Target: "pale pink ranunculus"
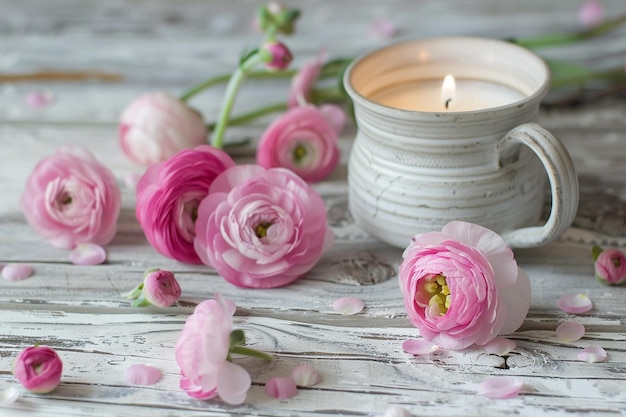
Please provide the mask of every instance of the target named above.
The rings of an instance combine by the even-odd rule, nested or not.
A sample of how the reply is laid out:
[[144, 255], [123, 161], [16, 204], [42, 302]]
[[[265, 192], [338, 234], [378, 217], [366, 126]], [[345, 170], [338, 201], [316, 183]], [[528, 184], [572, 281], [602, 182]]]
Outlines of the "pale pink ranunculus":
[[304, 181], [292, 172], [281, 168], [265, 169], [256, 165], [241, 165], [229, 169], [213, 181], [209, 194], [202, 202], [198, 211], [195, 245], [196, 250], [203, 262], [214, 267], [228, 282], [241, 287], [266, 288], [282, 286], [293, 282], [314, 267], [325, 249], [332, 245], [334, 235], [328, 226], [325, 205], [318, 193]]
[[326, 55], [325, 51], [321, 51], [316, 58], [316, 59], [306, 62], [298, 72], [292, 77], [290, 91], [289, 91], [287, 103], [289, 108], [297, 107], [305, 103], [309, 103], [311, 98], [311, 92], [321, 72]]
[[136, 215], [150, 244], [161, 254], [179, 261], [191, 263], [201, 263], [194, 249], [193, 242], [195, 235], [195, 222], [199, 204], [209, 192], [209, 188], [213, 180], [221, 173], [235, 164], [228, 154], [221, 150], [207, 145], [202, 145], [192, 149], [184, 149], [166, 161], [150, 166], [138, 182], [136, 190], [137, 201], [136, 206]]
[[85, 148], [67, 146], [59, 149], [52, 155], [45, 158], [37, 164], [27, 181], [20, 202], [21, 208], [29, 224], [53, 245], [62, 248], [72, 248], [81, 243], [95, 243], [99, 245], [107, 245], [113, 238], [117, 229], [117, 222], [121, 205], [121, 194], [112, 172], [102, 164]]
[[148, 166], [167, 159], [183, 149], [193, 148], [207, 142], [207, 131], [205, 123], [201, 115], [179, 99], [167, 93], [161, 92], [154, 92], [142, 95], [131, 102], [121, 114], [119, 124], [119, 138], [121, 147], [125, 155], [139, 165]]
[[485, 228], [471, 223], [455, 221], [444, 226], [441, 232], [431, 232], [415, 236], [405, 250], [399, 270], [399, 278], [405, 306], [409, 319], [419, 330], [423, 338], [445, 349], [462, 349], [474, 345], [484, 345], [499, 335], [510, 333], [518, 329], [526, 317], [530, 304], [530, 283], [528, 277], [517, 265], [512, 252], [499, 235]]
[[178, 301], [181, 295], [182, 291], [180, 286], [174, 275], [171, 271], [157, 269], [147, 273], [144, 279], [142, 292], [145, 299], [151, 304], [160, 307], [169, 307]]
[[594, 265], [596, 278], [602, 282], [612, 285], [617, 285], [623, 283], [626, 279], [626, 257], [622, 251], [610, 248], [612, 249], [606, 249], [601, 252], [596, 260]]
[[17, 380], [29, 391], [40, 394], [48, 393], [56, 388], [60, 382], [62, 376], [63, 364], [61, 359], [53, 348], [45, 346], [32, 346], [26, 348], [19, 353], [13, 364], [13, 373]]
[[233, 329], [233, 321], [232, 317], [235, 311], [234, 304], [217, 297], [217, 300], [206, 300], [197, 305], [193, 313], [187, 320], [175, 347], [175, 356], [182, 375], [180, 386], [191, 396], [198, 399], [210, 399], [218, 396], [224, 401], [230, 404], [239, 404], [244, 401], [251, 383], [250, 374], [242, 367], [227, 361], [230, 349], [230, 335]]
[[329, 175], [338, 164], [340, 156], [340, 151], [338, 145], [338, 134], [334, 127], [320, 110], [312, 105], [292, 108], [272, 122], [264, 132], [259, 142], [256, 155], [257, 163], [266, 168], [283, 167], [291, 170], [308, 182], [320, 181]]

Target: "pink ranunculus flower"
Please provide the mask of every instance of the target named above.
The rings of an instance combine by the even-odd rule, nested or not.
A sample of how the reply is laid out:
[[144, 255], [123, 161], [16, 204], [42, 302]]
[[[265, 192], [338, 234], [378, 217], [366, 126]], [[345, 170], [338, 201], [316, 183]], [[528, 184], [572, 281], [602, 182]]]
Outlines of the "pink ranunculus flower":
[[329, 175], [338, 164], [340, 156], [338, 144], [338, 135], [333, 125], [317, 107], [311, 106], [304, 106], [290, 109], [284, 114], [273, 121], [264, 132], [259, 142], [256, 155], [257, 163], [266, 168], [283, 167], [291, 170], [308, 182], [320, 181]]
[[150, 244], [161, 254], [170, 258], [189, 263], [202, 263], [195, 252], [193, 244], [198, 206], [208, 193], [212, 181], [221, 173], [235, 164], [228, 154], [221, 150], [207, 145], [202, 145], [192, 149], [184, 149], [166, 161], [150, 166], [138, 182], [136, 190], [137, 199], [136, 208], [136, 215]]
[[244, 165], [231, 168], [215, 179], [211, 186], [210, 193], [200, 204], [196, 226], [195, 247], [203, 262], [214, 267], [225, 279], [235, 285], [243, 287], [262, 288], [278, 287], [291, 283], [314, 267], [325, 249], [332, 245], [334, 235], [328, 226], [324, 202], [314, 189], [292, 172], [283, 168], [265, 169], [256, 165]]
[[300, 106], [301, 104], [310, 102], [311, 92], [321, 72], [326, 53], [323, 51], [318, 54], [316, 59], [305, 63], [300, 70], [293, 77], [291, 81], [291, 86], [287, 102], [289, 108]]
[[261, 53], [264, 58], [266, 68], [273, 70], [285, 70], [291, 62], [293, 58], [292, 54], [284, 43], [275, 41], [271, 41], [264, 44], [261, 49]]
[[234, 304], [218, 297], [217, 299], [204, 301], [197, 305], [192, 315], [188, 318], [176, 344], [175, 353], [176, 360], [181, 370], [182, 378], [179, 385], [191, 396], [198, 399], [209, 399], [218, 396], [224, 401], [230, 404], [240, 404], [245, 400], [247, 392], [251, 384], [251, 377], [244, 368], [227, 360], [230, 350], [230, 335], [233, 329], [233, 321], [232, 317], [235, 311]]
[[167, 159], [183, 149], [193, 148], [207, 142], [206, 138], [207, 134], [206, 126], [201, 115], [186, 104], [172, 95], [162, 92], [155, 92], [145, 94], [132, 101], [122, 113], [119, 122], [119, 138], [122, 150], [133, 162], [144, 166], [148, 166]]
[[13, 373], [17, 380], [29, 391], [40, 394], [48, 393], [56, 388], [60, 382], [63, 368], [63, 362], [54, 349], [46, 346], [32, 346], [26, 348], [20, 352], [15, 360], [13, 368]]
[[604, 249], [598, 256], [595, 262], [595, 275], [597, 279], [606, 284], [615, 285], [623, 283], [626, 279], [626, 257], [622, 251], [615, 249]]
[[410, 320], [420, 331], [423, 338], [445, 349], [462, 349], [474, 345], [484, 345], [499, 335], [513, 332], [521, 325], [527, 314], [530, 303], [530, 283], [528, 277], [517, 265], [512, 252], [499, 235], [481, 226], [464, 222], [455, 221], [444, 226], [441, 232], [431, 232], [415, 236], [405, 250], [399, 270], [399, 278], [406, 310]]
[[20, 202], [21, 208], [29, 224], [53, 245], [62, 248], [73, 248], [80, 243], [95, 243], [99, 245], [106, 245], [112, 240], [116, 232], [121, 203], [121, 194], [112, 172], [102, 164], [84, 147], [67, 147], [59, 148], [54, 154], [43, 159], [36, 166], [27, 181]]
[[181, 295], [182, 291], [180, 286], [174, 275], [171, 271], [157, 269], [148, 273], [147, 274], [144, 279], [142, 293], [143, 291], [143, 297], [151, 304], [160, 307], [169, 307], [178, 301]]

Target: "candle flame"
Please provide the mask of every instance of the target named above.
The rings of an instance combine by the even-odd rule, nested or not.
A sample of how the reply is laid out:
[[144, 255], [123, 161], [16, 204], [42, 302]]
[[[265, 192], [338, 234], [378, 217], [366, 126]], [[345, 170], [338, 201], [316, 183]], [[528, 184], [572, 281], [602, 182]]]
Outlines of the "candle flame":
[[454, 76], [449, 74], [444, 77], [441, 92], [442, 102], [447, 110], [451, 104], [456, 98], [456, 84]]

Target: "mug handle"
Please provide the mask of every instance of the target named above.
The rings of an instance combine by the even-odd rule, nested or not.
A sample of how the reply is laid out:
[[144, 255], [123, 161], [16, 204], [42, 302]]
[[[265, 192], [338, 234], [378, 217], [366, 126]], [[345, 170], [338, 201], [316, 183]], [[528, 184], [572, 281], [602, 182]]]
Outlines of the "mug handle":
[[497, 149], [501, 153], [519, 144], [525, 145], [535, 153], [543, 165], [547, 172], [551, 190], [552, 204], [549, 218], [543, 226], [527, 227], [500, 233], [511, 247], [531, 247], [543, 245], [555, 239], [567, 230], [573, 222], [578, 207], [579, 191], [578, 179], [570, 156], [566, 148], [556, 137], [536, 123], [525, 123], [513, 129], [498, 142]]

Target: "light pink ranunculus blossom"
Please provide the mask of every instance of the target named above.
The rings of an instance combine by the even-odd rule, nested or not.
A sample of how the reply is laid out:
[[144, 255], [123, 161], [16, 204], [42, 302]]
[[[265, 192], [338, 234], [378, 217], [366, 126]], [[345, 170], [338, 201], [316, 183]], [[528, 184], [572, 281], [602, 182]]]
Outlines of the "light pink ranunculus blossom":
[[326, 52], [322, 50], [315, 59], [304, 63], [301, 69], [292, 77], [290, 89], [287, 102], [289, 108], [293, 108], [309, 102], [311, 97], [311, 92], [321, 72], [324, 61], [326, 57]]
[[203, 262], [214, 267], [226, 280], [237, 286], [256, 288], [268, 288], [281, 286], [291, 283], [313, 268], [326, 248], [331, 246], [334, 239], [333, 231], [328, 227], [325, 205], [318, 193], [304, 181], [291, 171], [281, 168], [265, 169], [257, 165], [241, 165], [229, 169], [214, 180], [209, 194], [199, 206], [195, 244], [196, 250]]
[[285, 70], [289, 65], [293, 59], [293, 57], [287, 46], [281, 42], [273, 41], [265, 43], [262, 47], [261, 53], [264, 57], [265, 67], [271, 70]]
[[166, 161], [150, 166], [138, 182], [136, 190], [137, 201], [136, 206], [136, 215], [150, 244], [161, 254], [179, 261], [191, 263], [201, 263], [194, 249], [193, 242], [195, 235], [195, 223], [199, 204], [209, 192], [209, 188], [213, 180], [226, 169], [235, 165], [234, 161], [222, 150], [206, 145], [202, 145], [192, 149], [184, 149]]
[[29, 391], [40, 394], [48, 393], [56, 388], [60, 382], [62, 376], [63, 364], [61, 359], [53, 348], [45, 346], [32, 346], [26, 348], [20, 352], [14, 362], [13, 369], [13, 373], [17, 380]]
[[399, 271], [399, 278], [405, 306], [409, 319], [419, 330], [423, 338], [436, 344], [444, 349], [462, 349], [474, 345], [484, 345], [499, 335], [512, 333], [523, 323], [530, 305], [530, 283], [526, 274], [518, 267], [511, 250], [500, 236], [488, 229], [471, 223], [455, 221], [444, 226], [441, 232], [430, 232], [413, 237], [403, 256]]
[[167, 159], [183, 149], [193, 148], [206, 143], [207, 129], [204, 121], [201, 115], [182, 101], [167, 93], [161, 92], [153, 92], [142, 95], [131, 102], [121, 114], [119, 124], [119, 138], [121, 147], [125, 155], [139, 165], [148, 166]]
[[619, 250], [610, 248], [612, 249], [606, 249], [601, 252], [595, 262], [595, 275], [597, 279], [607, 284], [614, 285], [623, 283], [626, 279], [626, 258], [623, 252]]
[[95, 243], [99, 245], [107, 245], [113, 238], [117, 229], [117, 222], [121, 205], [121, 194], [113, 174], [108, 168], [103, 165], [84, 147], [67, 147], [59, 148], [54, 154], [43, 159], [36, 166], [27, 181], [20, 202], [21, 208], [29, 224], [41, 235], [57, 247], [70, 249], [81, 243]]
[[264, 132], [259, 142], [256, 155], [257, 163], [263, 167], [268, 168], [281, 167], [289, 169], [308, 182], [314, 182], [322, 180], [330, 174], [338, 164], [340, 156], [337, 131], [318, 108], [313, 106], [305, 106], [292, 108], [272, 122]]
[[182, 291], [180, 286], [174, 275], [171, 271], [163, 270], [160, 269], [149, 272], [144, 279], [144, 285], [142, 290], [144, 298], [151, 304], [160, 307], [169, 307], [178, 301], [181, 295]]
[[191, 396], [198, 399], [210, 399], [218, 396], [224, 401], [230, 404], [239, 404], [244, 401], [251, 383], [251, 378], [247, 371], [242, 367], [227, 361], [230, 348], [230, 335], [233, 329], [233, 321], [232, 317], [235, 311], [234, 304], [218, 298], [214, 300], [206, 300], [197, 305], [193, 313], [187, 320], [177, 342], [175, 350], [175, 356], [182, 375], [180, 386]]

